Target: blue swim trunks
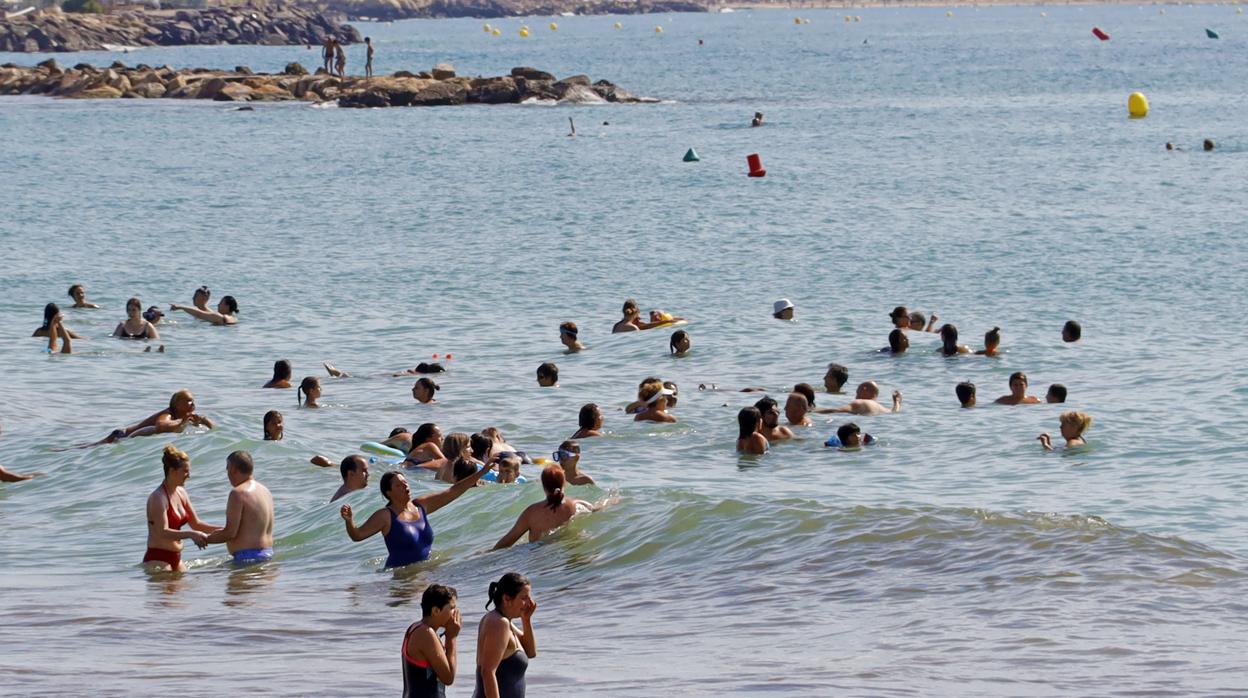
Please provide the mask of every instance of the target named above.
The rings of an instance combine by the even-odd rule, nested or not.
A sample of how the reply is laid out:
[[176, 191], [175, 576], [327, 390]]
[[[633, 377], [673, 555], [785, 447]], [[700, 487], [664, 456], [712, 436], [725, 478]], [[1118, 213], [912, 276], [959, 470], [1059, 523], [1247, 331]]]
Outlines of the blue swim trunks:
[[233, 553], [233, 563], [237, 566], [245, 566], [270, 561], [274, 554], [272, 548], [258, 548], [252, 549], [239, 550]]

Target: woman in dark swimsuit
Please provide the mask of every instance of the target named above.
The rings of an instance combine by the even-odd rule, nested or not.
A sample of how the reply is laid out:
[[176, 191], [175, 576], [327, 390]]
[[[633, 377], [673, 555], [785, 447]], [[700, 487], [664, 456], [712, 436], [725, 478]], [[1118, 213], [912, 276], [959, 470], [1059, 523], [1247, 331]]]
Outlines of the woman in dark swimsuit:
[[[514, 572], [508, 572], [499, 581], [490, 583], [488, 608], [493, 605], [494, 609], [486, 614], [479, 623], [477, 650], [476, 684], [473, 698], [525, 698], [525, 675], [529, 660], [537, 655], [536, 640], [532, 624], [532, 616], [538, 606], [531, 596], [531, 587], [528, 578]], [[522, 619], [523, 629], [516, 628], [511, 621], [518, 616]]]
[[[422, 619], [410, 626], [405, 633], [402, 648], [402, 662], [404, 682], [403, 698], [445, 698], [445, 686], [453, 685], [457, 664], [456, 639], [461, 629], [462, 624], [457, 606], [457, 594], [454, 588], [438, 584], [433, 584], [425, 589], [421, 601]], [[444, 639], [440, 640], [437, 634], [438, 629], [445, 629]]]
[[144, 318], [142, 314], [142, 304], [140, 298], [132, 297], [127, 302], [126, 309], [128, 318], [117, 326], [112, 336], [125, 339], [154, 340], [159, 339], [159, 333], [153, 324]]
[[479, 471], [447, 488], [434, 493], [412, 498], [408, 483], [400, 472], [392, 471], [383, 474], [380, 483], [381, 492], [388, 502], [387, 506], [376, 511], [358, 529], [354, 523], [351, 505], [343, 505], [340, 511], [349, 537], [357, 543], [381, 532], [389, 553], [384, 568], [401, 567], [428, 559], [431, 550], [434, 536], [427, 516], [450, 503], [475, 486], [482, 477], [493, 469], [493, 464], [488, 464]]

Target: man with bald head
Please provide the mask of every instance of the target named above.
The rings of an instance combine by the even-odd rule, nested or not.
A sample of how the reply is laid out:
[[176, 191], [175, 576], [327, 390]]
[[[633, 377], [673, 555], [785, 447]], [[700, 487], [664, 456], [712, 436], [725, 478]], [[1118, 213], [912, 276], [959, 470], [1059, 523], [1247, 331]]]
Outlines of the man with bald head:
[[340, 464], [340, 471], [343, 483], [330, 500], [332, 502], [352, 492], [363, 489], [368, 485], [369, 467], [368, 460], [362, 455], [352, 455], [343, 459]]
[[862, 416], [870, 416], [900, 412], [902, 396], [901, 391], [894, 391], [892, 395], [893, 405], [891, 411], [876, 401], [880, 393], [879, 385], [872, 381], [866, 381], [859, 385], [856, 392], [856, 398], [847, 405], [826, 410], [833, 413], [849, 413]]

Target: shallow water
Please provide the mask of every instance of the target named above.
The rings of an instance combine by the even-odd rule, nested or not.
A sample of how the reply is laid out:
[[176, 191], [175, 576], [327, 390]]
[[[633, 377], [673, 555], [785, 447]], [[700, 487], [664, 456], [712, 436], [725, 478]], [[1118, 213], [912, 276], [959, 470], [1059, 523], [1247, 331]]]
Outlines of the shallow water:
[[[378, 72], [451, 61], [464, 74], [498, 74], [518, 64], [606, 79], [668, 103], [644, 106], [515, 106], [355, 111], [266, 104], [244, 114], [213, 103], [0, 99], [0, 258], [1, 463], [46, 478], [0, 488], [5, 693], [72, 693], [220, 695], [223, 682], [279, 694], [379, 695], [399, 691], [398, 642], [428, 581], [457, 586], [466, 619], [455, 695], [470, 695], [476, 628], [488, 581], [513, 568], [534, 580], [540, 653], [528, 675], [533, 694], [1068, 695], [1232, 694], [1245, 692], [1245, 390], [1236, 299], [1246, 297], [1243, 244], [1245, 17], [1228, 8], [1036, 8], [861, 10], [861, 24], [819, 11], [625, 17], [560, 18], [557, 34], [533, 18], [534, 38], [487, 37], [475, 20], [418, 21], [365, 27], [378, 42]], [[593, 400], [606, 408], [609, 437], [584, 441], [582, 467], [600, 482], [574, 496], [620, 500], [538, 544], [484, 554], [540, 487], [484, 487], [434, 515], [435, 557], [417, 568], [384, 573], [382, 541], [351, 544], [329, 499], [339, 476], [306, 464], [313, 452], [336, 459], [397, 426], [436, 420], [447, 433], [498, 425], [518, 447], [543, 455], [574, 431], [578, 407]], [[160, 481], [159, 450], [170, 440], [195, 458], [189, 492], [205, 520], [224, 519], [226, 452], [250, 448], [278, 506], [276, 562], [235, 572], [219, 546], [188, 554], [194, 569], [178, 579], [149, 579], [138, 566], [144, 547], [143, 500]], [[902, 414], [857, 420], [881, 445], [850, 455], [821, 447], [840, 419], [754, 460], [735, 455], [736, 410], [758, 398], [735, 388], [766, 385], [780, 401], [796, 381], [818, 384], [829, 360], [905, 394]], [[106, 339], [131, 294], [151, 303], [186, 302], [198, 284], [239, 297], [241, 324], [221, 330], [176, 317], [161, 325], [167, 355]], [[953, 384], [970, 378], [987, 404], [1022, 369], [1039, 395], [1054, 381], [1070, 387], [1069, 407], [1095, 415], [1087, 450], [1043, 454], [1033, 438], [1056, 429], [1061, 406], [957, 408]], [[898, 359], [881, 356], [894, 304], [936, 312], [974, 346], [993, 324], [1004, 332], [1002, 359], [936, 357], [931, 334]], [[217, 47], [56, 56], [57, 60], [276, 68], [316, 56], [295, 48]], [[158, 409], [186, 386], [219, 429], [59, 454], [50, 448], [99, 438]], [[45, 356], [28, 334], [74, 281], [106, 310], [68, 312], [69, 326], [91, 337], [77, 357]], [[275, 358], [291, 358], [299, 378], [329, 359], [358, 377], [324, 383], [326, 410], [297, 409], [292, 392], [259, 391]], [[669, 359], [666, 331], [609, 336], [622, 299], [688, 316], [693, 353]], [[679, 424], [638, 426], [619, 412], [648, 374], [680, 383]], [[412, 402], [409, 381], [384, 374], [452, 352], [436, 406]], [[260, 415], [276, 407], [286, 414], [286, 441], [261, 443]], [[562, 355], [556, 325], [580, 323], [586, 353]], [[1126, 94], [1146, 92], [1154, 110], [1146, 120], [1126, 119]], [[550, 359], [560, 365], [560, 388], [538, 390], [533, 370]], [[383, 503], [372, 486], [349, 497], [359, 518]], [[1085, 340], [1066, 346], [1058, 331], [1069, 316], [1083, 321]], [[769, 319], [776, 297], [796, 302], [797, 323]], [[749, 152], [761, 153], [768, 178], [743, 177]], [[1219, 152], [1164, 152], [1166, 140], [1194, 150], [1211, 136]], [[766, 128], [745, 128], [753, 110], [766, 112]], [[1114, 36], [1107, 44], [1090, 37], [1094, 23]], [[582, 137], [564, 137], [572, 115]], [[694, 146], [702, 163], [679, 162]]]

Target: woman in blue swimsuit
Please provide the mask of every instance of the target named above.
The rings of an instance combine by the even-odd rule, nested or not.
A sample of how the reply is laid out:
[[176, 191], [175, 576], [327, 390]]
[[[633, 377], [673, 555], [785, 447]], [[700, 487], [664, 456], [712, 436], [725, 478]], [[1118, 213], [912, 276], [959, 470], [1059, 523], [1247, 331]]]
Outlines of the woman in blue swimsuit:
[[389, 553], [384, 568], [399, 567], [427, 560], [431, 551], [434, 534], [426, 516], [450, 503], [477, 484], [482, 477], [493, 469], [493, 464], [487, 464], [481, 470], [445, 489], [434, 493], [412, 498], [409, 486], [404, 476], [396, 471], [386, 472], [380, 482], [381, 492], [388, 502], [387, 506], [376, 511], [358, 529], [354, 523], [351, 505], [343, 505], [340, 511], [349, 537], [357, 543], [381, 532]]

